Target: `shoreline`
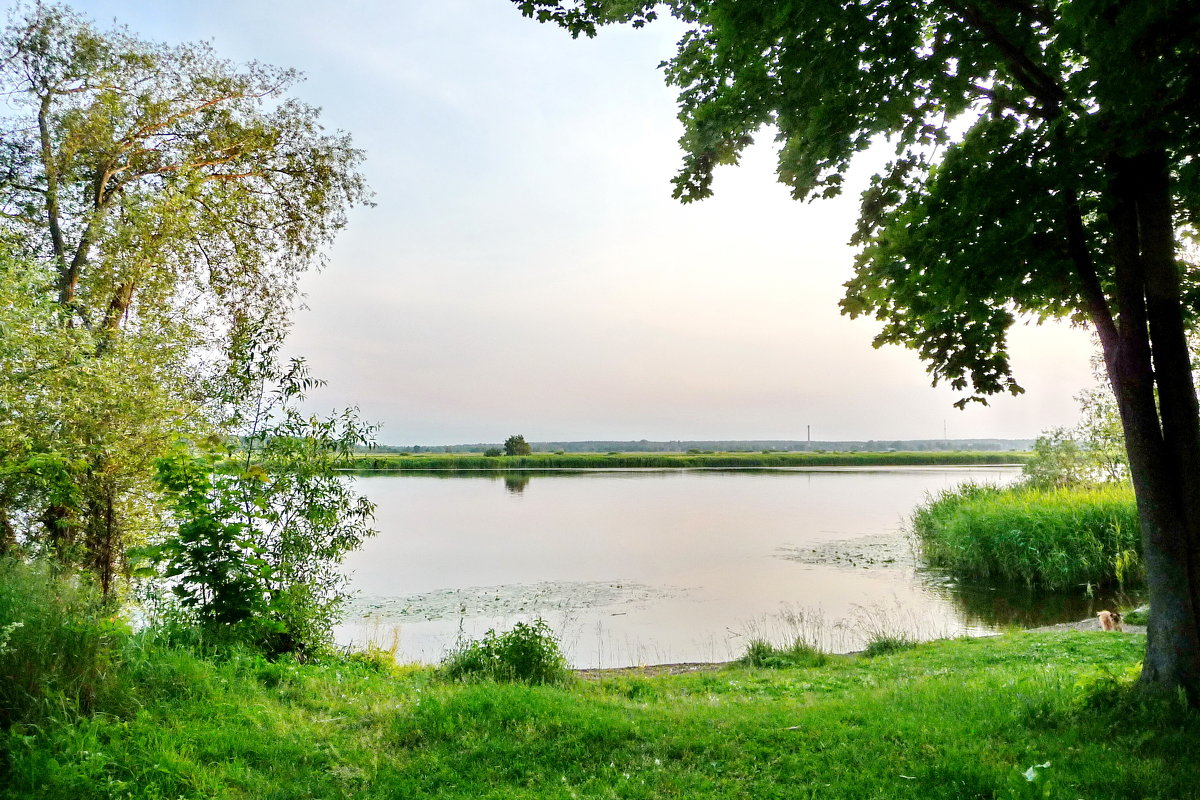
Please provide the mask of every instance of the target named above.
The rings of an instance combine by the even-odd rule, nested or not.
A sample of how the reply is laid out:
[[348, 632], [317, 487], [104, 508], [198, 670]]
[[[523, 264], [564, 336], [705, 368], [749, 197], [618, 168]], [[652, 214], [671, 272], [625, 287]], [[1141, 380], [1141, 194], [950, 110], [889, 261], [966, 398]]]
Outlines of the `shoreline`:
[[[715, 672], [738, 663], [737, 661], [717, 662], [684, 662], [605, 668], [582, 668], [570, 670], [582, 680], [598, 680], [621, 677], [646, 678]], [[1123, 631], [1104, 631], [1099, 628], [1096, 618], [1092, 617], [1077, 621], [1061, 623], [1016, 631], [1020, 633], [1050, 633], [1087, 632], [1099, 634], [1109, 633], [1117, 635], [1137, 636], [1146, 634], [1146, 626], [1126, 624]], [[848, 657], [861, 655], [864, 651], [853, 651], [846, 653], [829, 654], [834, 657], [841, 656]], [[1004, 633], [996, 633], [983, 638], [1007, 635]]]

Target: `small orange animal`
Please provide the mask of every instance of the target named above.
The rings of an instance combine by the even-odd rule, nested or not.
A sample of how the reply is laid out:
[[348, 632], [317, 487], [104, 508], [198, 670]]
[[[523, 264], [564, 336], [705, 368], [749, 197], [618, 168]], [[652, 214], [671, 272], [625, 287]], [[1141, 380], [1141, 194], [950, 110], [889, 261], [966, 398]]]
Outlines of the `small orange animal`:
[[1102, 630], [1107, 631], [1116, 631], [1123, 632], [1124, 630], [1122, 618], [1119, 612], [1103, 610], [1097, 613], [1098, 621]]

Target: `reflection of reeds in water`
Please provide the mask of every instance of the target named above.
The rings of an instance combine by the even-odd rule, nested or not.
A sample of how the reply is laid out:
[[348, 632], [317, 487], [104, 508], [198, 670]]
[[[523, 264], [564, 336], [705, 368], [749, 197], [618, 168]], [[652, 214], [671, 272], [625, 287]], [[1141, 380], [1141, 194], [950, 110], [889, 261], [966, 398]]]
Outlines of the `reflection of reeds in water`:
[[1084, 585], [1069, 591], [1050, 591], [1034, 589], [1024, 585], [1003, 584], [989, 585], [930, 580], [929, 587], [934, 594], [952, 602], [967, 626], [996, 628], [1017, 627], [1036, 627], [1091, 618], [1101, 609], [1119, 609], [1134, 608], [1144, 601], [1145, 592], [1140, 590], [1098, 589]]

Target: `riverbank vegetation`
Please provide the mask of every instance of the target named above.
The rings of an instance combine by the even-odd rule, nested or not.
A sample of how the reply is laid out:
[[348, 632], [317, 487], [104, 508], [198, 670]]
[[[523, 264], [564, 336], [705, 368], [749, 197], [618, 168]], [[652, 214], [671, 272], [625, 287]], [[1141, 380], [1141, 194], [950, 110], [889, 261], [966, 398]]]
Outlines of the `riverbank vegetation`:
[[282, 653], [319, 649], [327, 641], [344, 585], [336, 564], [370, 533], [371, 504], [355, 495], [337, 469], [354, 449], [371, 445], [373, 429], [345, 411], [323, 418], [300, 412], [304, 394], [319, 384], [300, 359], [281, 356], [301, 273], [319, 265], [351, 208], [370, 199], [359, 169], [363, 157], [344, 133], [325, 131], [318, 110], [289, 95], [301, 77], [292, 69], [224, 61], [206, 44], [159, 44], [140, 39], [125, 28], [103, 30], [66, 6], [40, 2], [16, 7], [0, 36], [7, 58], [0, 66], [0, 84], [10, 101], [0, 119], [7, 210], [0, 225], [0, 526], [0, 553], [42, 562], [83, 582], [96, 581], [110, 614], [137, 589], [155, 598], [152, 611]]
[[63, 594], [46, 573], [9, 565], [0, 602], [0, 670], [21, 676], [0, 686], [9, 725], [0, 736], [1, 798], [194, 798], [591, 797], [1056, 798], [1189, 797], [1200, 778], [1200, 766], [1191, 755], [1200, 720], [1172, 698], [1153, 702], [1127, 692], [1143, 646], [1139, 636], [1095, 633], [1027, 634], [928, 643], [876, 657], [820, 655], [783, 659], [763, 644], [747, 666], [731, 665], [693, 673], [647, 678], [630, 669], [551, 685], [451, 679], [436, 668], [396, 666], [389, 652], [268, 660], [256, 651], [186, 642], [159, 628], [132, 634], [126, 622], [103, 614], [85, 585]]
[[915, 511], [912, 526], [926, 562], [964, 579], [1024, 583], [1051, 589], [1066, 589], [1111, 583], [1137, 585], [1141, 584], [1140, 531], [1132, 489], [1127, 484], [1081, 485], [1048, 489], [1025, 485], [1002, 489], [970, 484], [940, 493]]
[[1005, 488], [968, 484], [929, 498], [914, 512], [911, 528], [927, 564], [967, 581], [1003, 581], [1054, 590], [1139, 587], [1144, 581], [1141, 532], [1134, 494], [1129, 478], [1115, 402], [1105, 380], [1099, 376], [1096, 387], [1079, 394], [1080, 420], [1076, 427], [1051, 429], [1038, 438], [1024, 465], [1021, 481]]
[[389, 454], [358, 454], [353, 457], [353, 469], [365, 470], [430, 471], [462, 471], [528, 469], [604, 469], [637, 468], [673, 469], [692, 468], [739, 468], [879, 466], [990, 465], [1025, 463], [1030, 454], [1022, 452], [862, 452], [818, 453], [812, 452], [772, 453], [538, 453], [520, 456]]

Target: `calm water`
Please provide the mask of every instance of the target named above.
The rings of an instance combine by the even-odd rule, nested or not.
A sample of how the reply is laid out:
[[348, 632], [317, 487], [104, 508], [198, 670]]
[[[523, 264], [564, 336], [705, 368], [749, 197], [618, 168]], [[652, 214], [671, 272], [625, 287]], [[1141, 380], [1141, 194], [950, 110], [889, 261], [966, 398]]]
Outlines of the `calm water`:
[[1079, 619], [1092, 610], [1083, 595], [1049, 598], [985, 588], [958, 587], [917, 564], [903, 533], [904, 519], [926, 494], [967, 481], [1007, 484], [1019, 470], [1005, 467], [792, 469], [761, 471], [641, 471], [453, 476], [374, 476], [357, 478], [358, 488], [378, 504], [376, 537], [346, 563], [359, 593], [337, 635], [345, 643], [387, 638], [399, 626], [401, 660], [438, 661], [459, 635], [474, 636], [540, 615], [555, 627], [573, 664], [580, 667], [730, 659], [741, 654], [749, 637], [764, 636], [781, 641], [799, 632], [820, 638], [830, 650], [856, 650], [872, 631], [901, 630], [927, 637], [962, 633], [983, 634], [1000, 624]]

